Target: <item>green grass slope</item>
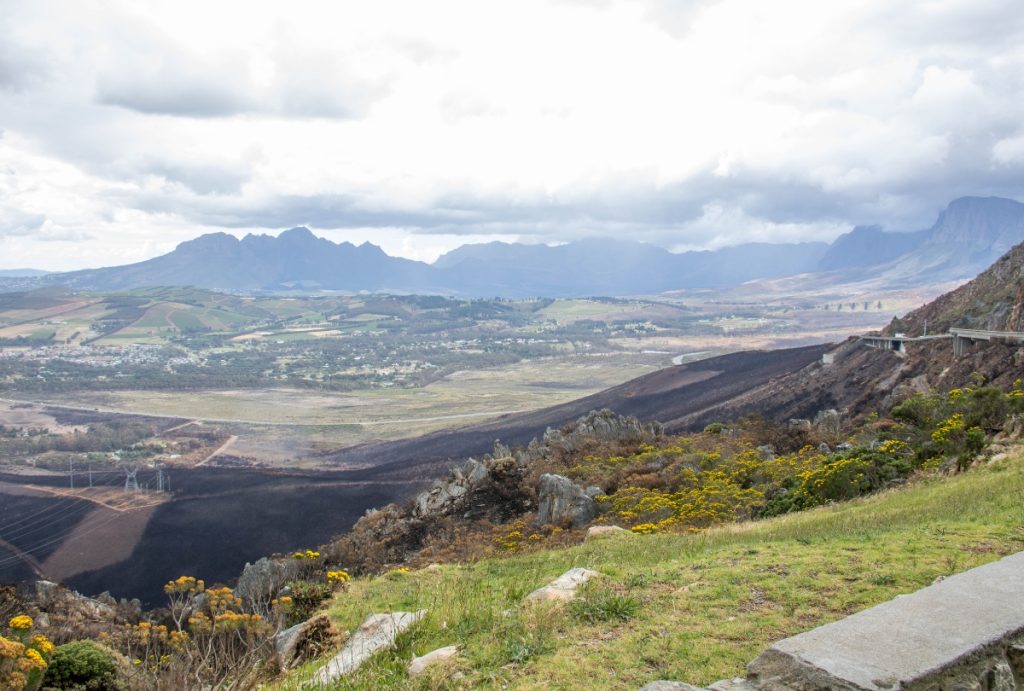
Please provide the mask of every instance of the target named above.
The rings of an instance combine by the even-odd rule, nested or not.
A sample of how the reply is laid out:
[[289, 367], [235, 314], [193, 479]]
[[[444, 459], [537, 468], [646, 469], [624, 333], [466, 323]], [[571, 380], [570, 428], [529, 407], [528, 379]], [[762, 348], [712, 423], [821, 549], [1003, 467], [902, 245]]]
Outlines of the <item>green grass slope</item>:
[[[428, 609], [428, 618], [401, 638], [397, 649], [379, 654], [356, 675], [336, 686], [340, 689], [384, 689], [388, 688], [635, 689], [653, 679], [678, 679], [700, 684], [743, 674], [745, 664], [774, 641], [842, 617], [928, 585], [938, 577], [969, 569], [1024, 548], [1024, 458], [1019, 456], [953, 477], [931, 477], [863, 499], [763, 521], [736, 524], [695, 534], [622, 535], [600, 538], [576, 547], [386, 575], [353, 581], [329, 606], [339, 631], [353, 631], [369, 612]], [[574, 566], [583, 566], [604, 573], [572, 606], [522, 605], [523, 596]], [[457, 661], [414, 680], [406, 677], [404, 667], [412, 656], [455, 643], [464, 647]], [[273, 687], [299, 689], [323, 660], [296, 670]]]

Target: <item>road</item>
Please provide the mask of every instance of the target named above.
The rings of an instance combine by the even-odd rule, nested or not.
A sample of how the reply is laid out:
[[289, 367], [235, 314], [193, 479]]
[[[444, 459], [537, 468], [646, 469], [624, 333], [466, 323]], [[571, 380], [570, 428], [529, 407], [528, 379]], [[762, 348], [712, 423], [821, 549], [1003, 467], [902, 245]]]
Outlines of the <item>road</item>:
[[238, 435], [231, 435], [224, 443], [205, 458], [193, 466], [196, 467], [200, 467], [205, 465], [214, 458], [226, 450], [238, 440]]

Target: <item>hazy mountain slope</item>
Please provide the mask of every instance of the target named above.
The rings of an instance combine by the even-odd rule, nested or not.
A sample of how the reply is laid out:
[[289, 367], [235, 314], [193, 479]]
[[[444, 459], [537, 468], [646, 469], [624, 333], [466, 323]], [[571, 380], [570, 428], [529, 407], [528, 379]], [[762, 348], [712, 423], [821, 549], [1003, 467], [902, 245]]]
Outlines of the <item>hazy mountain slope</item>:
[[840, 236], [834, 241], [820, 261], [817, 268], [821, 271], [830, 271], [871, 266], [892, 260], [909, 252], [918, 247], [927, 238], [927, 231], [922, 231], [903, 233], [886, 232], [879, 226], [857, 226], [851, 231]]
[[753, 279], [789, 275], [813, 270], [828, 248], [826, 243], [751, 243], [709, 251], [674, 253], [653, 245], [631, 241], [593, 238], [556, 246], [491, 243], [463, 246], [441, 257], [433, 265], [447, 272], [445, 283], [461, 292], [520, 296], [615, 295], [662, 292], [675, 289], [729, 286]]
[[927, 321], [929, 333], [940, 333], [951, 327], [956, 327], [1003, 331], [1020, 331], [1024, 329], [1024, 242], [1012, 249], [996, 261], [992, 266], [968, 283], [897, 320], [886, 330], [891, 333], [898, 330], [917, 335], [922, 332]]
[[465, 246], [440, 258], [438, 264], [445, 274], [444, 283], [460, 293], [517, 296], [617, 295], [664, 291], [687, 279], [674, 269], [677, 256], [657, 246], [631, 241], [594, 238], [557, 246], [493, 243]]
[[1024, 204], [1009, 199], [997, 198], [965, 197], [952, 201], [925, 235], [924, 240], [913, 250], [889, 262], [880, 264], [871, 271], [891, 285], [911, 285], [972, 277], [984, 270], [1017, 243], [1024, 241]]

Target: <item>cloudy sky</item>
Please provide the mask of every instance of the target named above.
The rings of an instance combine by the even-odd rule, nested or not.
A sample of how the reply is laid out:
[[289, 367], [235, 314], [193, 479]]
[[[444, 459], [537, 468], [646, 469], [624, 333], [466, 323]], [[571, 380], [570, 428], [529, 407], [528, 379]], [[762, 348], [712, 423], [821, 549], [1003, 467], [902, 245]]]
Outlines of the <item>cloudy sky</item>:
[[629, 237], [676, 249], [714, 247], [752, 240], [830, 239], [857, 223], [880, 223], [892, 229], [926, 228], [949, 199], [969, 193], [1024, 198], [1024, 19], [1019, 0], [587, 0], [303, 2], [0, 0], [0, 267], [66, 269], [137, 261], [168, 251], [179, 242], [208, 231], [273, 233], [301, 224], [332, 240], [373, 241], [393, 254], [428, 260], [459, 244], [495, 239], [553, 243], [596, 234]]

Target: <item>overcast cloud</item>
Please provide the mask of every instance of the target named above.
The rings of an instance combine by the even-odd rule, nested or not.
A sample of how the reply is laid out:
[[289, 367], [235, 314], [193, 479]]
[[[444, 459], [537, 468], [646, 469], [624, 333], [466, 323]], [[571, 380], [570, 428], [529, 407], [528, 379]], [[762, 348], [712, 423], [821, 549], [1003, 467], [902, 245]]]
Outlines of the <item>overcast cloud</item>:
[[897, 231], [927, 227], [951, 198], [973, 194], [1024, 198], [1024, 17], [1019, 0], [630, 0], [525, 0], [503, 4], [460, 0], [353, 3], [301, 2], [0, 0], [0, 267], [67, 269], [140, 261], [204, 232], [271, 232], [302, 224], [333, 240], [374, 241], [393, 254], [429, 260], [459, 244], [493, 239], [557, 243], [596, 234], [628, 237], [676, 249], [715, 247], [747, 241], [830, 240], [853, 225], [875, 223]]

